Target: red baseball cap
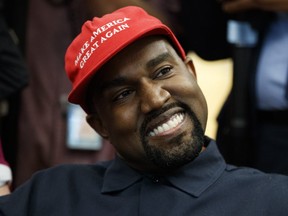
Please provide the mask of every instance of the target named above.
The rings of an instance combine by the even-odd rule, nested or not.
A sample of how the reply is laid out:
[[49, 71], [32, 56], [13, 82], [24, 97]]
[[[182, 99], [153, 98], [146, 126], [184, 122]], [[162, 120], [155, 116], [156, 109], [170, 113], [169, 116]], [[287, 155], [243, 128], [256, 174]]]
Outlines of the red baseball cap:
[[68, 97], [68, 101], [72, 103], [79, 104], [88, 114], [89, 110], [86, 104], [87, 88], [92, 78], [103, 65], [119, 52], [138, 39], [150, 35], [162, 35], [170, 39], [171, 43], [178, 52], [181, 58], [185, 59], [185, 53], [182, 47], [171, 30], [158, 19], [148, 14], [141, 8], [133, 6], [128, 6], [117, 10], [100, 18], [94, 17], [92, 21], [87, 21], [83, 24], [81, 33], [74, 39], [66, 51], [65, 60], [65, 69], [68, 76], [72, 83], [72, 89]]

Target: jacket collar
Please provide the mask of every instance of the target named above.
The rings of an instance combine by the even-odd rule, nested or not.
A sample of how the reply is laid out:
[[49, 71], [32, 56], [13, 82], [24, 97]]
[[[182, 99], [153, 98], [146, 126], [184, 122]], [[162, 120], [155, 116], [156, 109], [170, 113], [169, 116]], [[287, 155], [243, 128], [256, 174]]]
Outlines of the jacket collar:
[[[193, 161], [186, 165], [182, 167], [175, 172], [166, 176], [162, 176], [165, 180], [178, 189], [190, 194], [195, 197], [199, 197], [202, 193], [218, 179], [223, 172], [226, 167], [226, 163], [221, 155], [218, 150], [215, 141], [210, 140], [208, 145], [204, 151]], [[103, 182], [102, 193], [107, 193], [120, 191], [124, 190], [149, 175], [145, 175], [131, 168], [121, 159], [118, 156], [110, 165], [107, 169], [104, 177]]]
[[142, 178], [141, 174], [127, 165], [122, 159], [117, 156], [116, 155], [115, 161], [114, 159], [112, 163], [107, 169], [103, 179], [103, 186], [101, 192], [103, 193], [107, 193], [120, 191], [125, 189], [129, 187], [138, 181]]
[[226, 168], [226, 164], [216, 145], [215, 141], [210, 141], [207, 147], [195, 160], [184, 166], [178, 170], [172, 175], [168, 175], [167, 179], [172, 185], [181, 190], [185, 192], [190, 194], [195, 197], [199, 197], [202, 193], [218, 179]]

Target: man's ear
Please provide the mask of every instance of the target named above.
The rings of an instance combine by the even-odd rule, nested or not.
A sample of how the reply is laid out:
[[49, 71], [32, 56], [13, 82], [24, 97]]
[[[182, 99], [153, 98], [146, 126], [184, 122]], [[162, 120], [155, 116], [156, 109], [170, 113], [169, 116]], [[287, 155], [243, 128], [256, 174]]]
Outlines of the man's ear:
[[109, 136], [107, 131], [103, 124], [101, 119], [99, 118], [98, 114], [94, 114], [96, 113], [92, 114], [88, 114], [86, 117], [86, 120], [89, 125], [102, 137], [105, 139], [109, 140]]
[[193, 61], [190, 57], [186, 56], [185, 62], [184, 60], [186, 66], [188, 69], [195, 77], [197, 80], [197, 76]]

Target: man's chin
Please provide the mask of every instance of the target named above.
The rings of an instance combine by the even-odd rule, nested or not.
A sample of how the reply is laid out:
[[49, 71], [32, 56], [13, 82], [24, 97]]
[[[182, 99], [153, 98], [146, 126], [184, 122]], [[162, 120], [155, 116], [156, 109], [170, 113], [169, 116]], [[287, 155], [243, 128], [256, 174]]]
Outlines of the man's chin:
[[[148, 157], [157, 167], [160, 167], [164, 169], [174, 169], [182, 166], [192, 161], [198, 156], [202, 149], [202, 145], [198, 142], [194, 143], [195, 142], [189, 143], [185, 142], [187, 143], [182, 142], [175, 142], [178, 143], [178, 144], [166, 149], [159, 149], [151, 147], [147, 147], [145, 150]], [[171, 142], [169, 145], [173, 145]]]

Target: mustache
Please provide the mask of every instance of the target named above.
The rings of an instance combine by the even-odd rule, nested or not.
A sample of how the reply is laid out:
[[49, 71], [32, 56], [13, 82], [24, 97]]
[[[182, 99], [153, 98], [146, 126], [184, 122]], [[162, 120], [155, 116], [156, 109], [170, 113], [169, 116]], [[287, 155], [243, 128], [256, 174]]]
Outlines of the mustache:
[[[153, 110], [147, 114], [146, 115], [141, 126], [140, 130], [140, 134], [143, 136], [145, 135], [145, 131], [149, 122], [156, 118], [158, 116], [172, 108], [176, 107], [180, 107], [184, 109], [186, 111], [188, 106], [186, 104], [179, 102], [174, 102], [162, 108], [157, 110]], [[188, 109], [190, 110], [189, 107]]]

